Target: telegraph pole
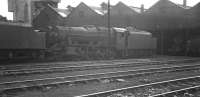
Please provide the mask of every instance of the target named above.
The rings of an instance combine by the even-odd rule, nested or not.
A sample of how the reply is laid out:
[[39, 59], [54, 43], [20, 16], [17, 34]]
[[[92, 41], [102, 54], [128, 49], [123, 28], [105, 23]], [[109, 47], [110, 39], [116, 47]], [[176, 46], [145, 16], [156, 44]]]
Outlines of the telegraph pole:
[[110, 32], [110, 0], [108, 0], [108, 22], [109, 34]]
[[109, 52], [108, 54], [110, 57], [111, 53], [112, 52], [110, 52], [112, 48], [112, 44], [111, 40], [112, 42], [111, 37], [111, 32], [110, 19], [110, 0], [108, 0], [108, 22], [107, 20], [108, 26], [108, 39], [109, 37], [108, 41], [109, 43], [107, 44], [109, 44], [108, 48], [109, 46]]

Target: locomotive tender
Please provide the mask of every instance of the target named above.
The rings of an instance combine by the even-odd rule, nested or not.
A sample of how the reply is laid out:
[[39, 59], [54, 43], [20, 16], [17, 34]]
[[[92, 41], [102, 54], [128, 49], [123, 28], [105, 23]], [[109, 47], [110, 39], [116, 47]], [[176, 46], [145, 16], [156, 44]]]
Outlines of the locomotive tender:
[[43, 53], [46, 48], [45, 37], [45, 33], [36, 31], [29, 25], [22, 23], [3, 22], [2, 22], [0, 22], [0, 59], [4, 59], [2, 60], [9, 59], [16, 59], [33, 58], [37, 58], [42, 57]]

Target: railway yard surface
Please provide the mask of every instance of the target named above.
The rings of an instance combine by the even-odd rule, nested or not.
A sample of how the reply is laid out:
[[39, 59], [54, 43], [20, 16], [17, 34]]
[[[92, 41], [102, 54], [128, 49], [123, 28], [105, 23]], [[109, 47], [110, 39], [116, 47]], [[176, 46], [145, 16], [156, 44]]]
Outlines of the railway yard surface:
[[109, 60], [88, 61], [66, 62], [52, 62], [34, 63], [12, 64], [0, 64], [0, 97], [200, 97], [200, 58], [183, 57], [159, 56], [158, 57], [138, 59], [131, 59]]

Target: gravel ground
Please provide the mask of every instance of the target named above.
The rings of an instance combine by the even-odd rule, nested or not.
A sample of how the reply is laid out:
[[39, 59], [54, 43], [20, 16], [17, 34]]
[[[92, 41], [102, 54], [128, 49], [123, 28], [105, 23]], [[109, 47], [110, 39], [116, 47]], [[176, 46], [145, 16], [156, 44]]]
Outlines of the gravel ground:
[[[5, 77], [0, 76], [0, 83], [4, 82], [19, 81], [28, 80], [39, 79], [50, 78], [61, 77], [70, 76], [83, 75], [90, 74], [103, 73], [114, 72], [125, 71], [132, 70], [143, 69], [156, 68], [167, 67], [172, 66], [176, 66], [173, 64], [166, 64], [164, 65], [151, 65], [147, 66], [149, 65], [134, 67], [130, 67], [116, 68], [100, 69], [89, 70], [79, 71], [61, 72], [63, 73], [52, 73], [38, 74], [28, 75], [12, 76], [3, 76]], [[190, 63], [186, 63], [182, 64], [175, 64], [180, 66], [183, 65], [190, 65]], [[192, 63], [192, 65], [199, 64], [200, 64], [200, 62], [196, 62], [198, 63]]]
[[61, 85], [57, 87], [46, 87], [44, 88], [40, 91], [33, 90], [31, 91], [27, 91], [16, 94], [12, 94], [12, 97], [71, 97], [79, 95], [91, 93], [104, 91], [113, 89], [122, 88], [138, 85], [145, 84], [152, 82], [168, 80], [180, 78], [195, 76], [198, 76], [200, 73], [199, 69], [194, 71], [190, 71], [178, 72], [168, 73], [156, 74], [148, 76], [143, 76], [131, 78], [120, 80], [122, 81], [115, 82], [111, 82], [108, 80], [103, 80], [99, 83], [100, 82], [90, 82], [87, 84], [83, 84], [73, 85]]
[[200, 97], [200, 91], [197, 92], [193, 94], [196, 95], [193, 97]]

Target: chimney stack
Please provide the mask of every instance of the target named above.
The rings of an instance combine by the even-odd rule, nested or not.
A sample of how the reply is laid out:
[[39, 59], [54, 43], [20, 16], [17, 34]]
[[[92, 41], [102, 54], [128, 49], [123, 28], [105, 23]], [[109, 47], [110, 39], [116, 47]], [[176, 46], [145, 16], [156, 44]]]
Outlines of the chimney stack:
[[144, 11], [144, 4], [141, 4], [141, 13], [145, 12]]
[[187, 0], [183, 0], [183, 6], [186, 7], [187, 5]]

